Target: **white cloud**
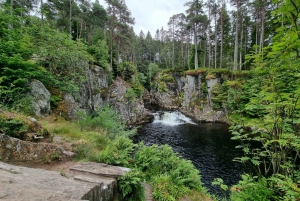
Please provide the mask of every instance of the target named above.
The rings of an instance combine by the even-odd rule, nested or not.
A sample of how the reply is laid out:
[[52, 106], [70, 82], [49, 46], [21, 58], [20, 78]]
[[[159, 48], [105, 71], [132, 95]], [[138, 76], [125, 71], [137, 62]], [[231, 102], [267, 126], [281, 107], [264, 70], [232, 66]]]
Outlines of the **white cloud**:
[[[128, 8], [131, 12], [133, 17], [135, 18], [135, 24], [134, 29], [137, 35], [142, 29], [145, 34], [149, 31], [154, 38], [155, 33], [157, 29], [161, 29], [162, 25], [166, 30], [169, 19], [172, 15], [180, 13], [184, 13], [187, 8], [183, 5], [187, 1], [179, 0], [126, 0], [126, 4]], [[104, 0], [99, 0], [100, 4], [106, 7]]]

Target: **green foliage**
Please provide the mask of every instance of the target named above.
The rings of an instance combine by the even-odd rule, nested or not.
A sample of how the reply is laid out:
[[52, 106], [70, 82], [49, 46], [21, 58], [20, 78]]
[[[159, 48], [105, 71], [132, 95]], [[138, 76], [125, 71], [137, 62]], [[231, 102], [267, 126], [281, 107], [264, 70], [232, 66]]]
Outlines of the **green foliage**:
[[157, 74], [157, 72], [158, 74], [161, 70], [158, 65], [154, 63], [150, 63], [148, 66], [148, 76], [150, 80], [150, 82], [154, 79]]
[[13, 104], [11, 106], [12, 110], [16, 111], [17, 112], [23, 113], [27, 115], [32, 115], [34, 112], [34, 107], [32, 103], [33, 102], [33, 98], [29, 96], [25, 96], [25, 97], [20, 99], [14, 100]]
[[162, 146], [154, 145], [148, 147], [142, 144], [136, 145], [129, 139], [124, 136], [120, 136], [108, 144], [104, 150], [100, 153], [99, 161], [115, 165], [119, 165], [127, 167], [136, 167], [138, 170], [131, 171], [121, 178], [122, 183], [121, 192], [123, 200], [143, 200], [144, 198], [143, 192], [139, 182], [146, 180], [152, 184], [153, 188], [153, 197], [157, 200], [176, 200], [188, 194], [191, 190], [195, 190], [198, 192], [206, 193], [206, 191], [203, 187], [200, 178], [199, 171], [195, 168], [191, 162], [181, 158], [175, 153], [173, 151], [171, 147], [167, 145]]
[[0, 85], [1, 83], [0, 92], [0, 99], [3, 104], [7, 104], [11, 103], [16, 100], [23, 98], [29, 90], [29, 80], [36, 78], [41, 78], [43, 74], [36, 64], [28, 61], [24, 61], [21, 55], [15, 55], [11, 57], [1, 53], [0, 58]]
[[167, 82], [174, 83], [175, 81], [174, 77], [171, 75], [165, 74], [163, 75], [162, 75], [160, 79], [164, 82]]
[[131, 88], [127, 88], [125, 95], [125, 98], [130, 102], [128, 103], [133, 103], [136, 99], [137, 98], [137, 94], [135, 93], [134, 89], [130, 87]]
[[25, 133], [27, 133], [28, 125], [24, 124], [26, 123], [21, 119], [15, 118], [3, 118], [5, 117], [0, 116], [0, 130], [6, 134], [6, 135], [17, 138], [22, 138]]
[[78, 113], [79, 119], [78, 121], [80, 126], [82, 130], [91, 131], [99, 131], [106, 130], [107, 134], [107, 135], [110, 139], [114, 139], [118, 136], [130, 136], [135, 134], [136, 130], [135, 129], [129, 130], [125, 130], [125, 124], [121, 122], [120, 123], [119, 117], [109, 105], [97, 109], [95, 113], [91, 115], [87, 115], [85, 112]]
[[196, 189], [200, 191], [205, 192], [205, 190], [202, 186], [200, 179], [199, 171], [195, 168], [191, 162], [181, 158], [174, 152], [170, 146], [166, 145], [161, 146], [155, 145], [148, 147], [142, 144], [140, 144], [136, 153], [134, 157], [135, 164], [144, 174], [146, 179], [150, 181], [153, 184], [154, 198], [158, 200], [175, 200], [182, 196], [187, 194], [190, 189]]
[[117, 72], [119, 76], [120, 74], [122, 78], [126, 81], [130, 82], [130, 83], [132, 82], [132, 78], [133, 78], [136, 73], [137, 75], [137, 68], [133, 63], [129, 62], [122, 62], [122, 63], [118, 65], [118, 67]]
[[299, 200], [300, 196], [300, 186], [299, 188], [300, 182], [300, 175], [299, 171], [298, 171], [294, 173], [293, 177], [290, 177], [279, 174], [275, 175], [268, 179], [270, 181], [272, 190], [274, 191], [277, 196], [277, 199], [280, 200], [284, 200], [295, 201]]
[[272, 200], [276, 197], [275, 196], [274, 192], [267, 186], [267, 182], [266, 178], [261, 178], [253, 177], [249, 175], [245, 174], [246, 175], [242, 175], [242, 180], [240, 180], [238, 184], [232, 187], [231, 190], [232, 192], [230, 197], [232, 201], [240, 201], [244, 200], [255, 201], [259, 200], [262, 201], [267, 201]]
[[47, 69], [55, 78], [64, 83], [60, 87], [61, 90], [73, 93], [78, 91], [79, 87], [78, 84], [84, 80], [85, 72], [88, 66], [90, 60], [92, 60], [91, 56], [88, 54], [86, 45], [80, 41], [75, 41], [71, 40], [67, 34], [61, 33], [48, 27], [44, 26], [41, 28], [37, 27], [33, 27], [32, 30], [35, 34], [36, 39], [35, 44], [37, 48], [35, 53], [37, 57], [39, 63]]
[[156, 175], [158, 176], [154, 176], [151, 182], [151, 183], [153, 186], [153, 191], [152, 196], [155, 200], [160, 201], [175, 201], [182, 197], [190, 192], [190, 189], [184, 186], [179, 186], [173, 183], [173, 182], [170, 176], [168, 175]]
[[59, 95], [57, 95], [51, 94], [50, 101], [50, 103], [51, 105], [56, 107], [58, 104], [62, 99], [63, 98]]
[[[105, 133], [93, 132], [85, 132], [83, 137], [82, 135], [81, 138], [76, 144], [76, 149], [75, 147], [76, 153], [76, 160], [91, 161], [98, 161], [100, 152], [101, 151], [106, 147], [110, 140], [106, 137]], [[60, 130], [64, 132], [65, 135], [66, 131]]]
[[125, 167], [129, 166], [132, 161], [132, 156], [131, 156], [135, 146], [131, 140], [124, 136], [120, 136], [115, 139], [116, 140], [111, 141], [101, 153], [99, 158], [99, 162], [104, 162], [109, 164], [116, 165], [125, 166]]
[[95, 58], [96, 62], [100, 64], [100, 66], [104, 68], [107, 72], [110, 71], [108, 62], [109, 58], [108, 46], [107, 45], [105, 40], [96, 40], [98, 41], [94, 44], [88, 47], [88, 52]]
[[121, 195], [121, 200], [128, 201], [144, 201], [145, 199], [145, 190], [141, 182], [142, 182], [141, 178], [142, 178], [141, 174], [142, 174], [139, 170], [135, 169], [132, 169], [124, 175], [118, 178], [118, 187], [120, 191]]

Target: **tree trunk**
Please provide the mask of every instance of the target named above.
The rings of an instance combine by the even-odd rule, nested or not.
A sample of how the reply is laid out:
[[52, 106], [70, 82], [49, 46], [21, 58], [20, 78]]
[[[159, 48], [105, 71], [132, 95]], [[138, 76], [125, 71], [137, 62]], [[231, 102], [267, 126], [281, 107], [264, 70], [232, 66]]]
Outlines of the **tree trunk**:
[[43, 12], [43, 0], [40, 0], [41, 5], [40, 10], [41, 8], [41, 17], [42, 23], [44, 19]]
[[261, 10], [261, 25], [260, 38], [259, 53], [261, 53], [263, 49], [264, 43], [264, 34], [265, 18], [266, 13], [265, 6], [263, 3]]
[[210, 28], [211, 16], [211, 9], [210, 0], [208, 0], [208, 18], [209, 16], [208, 21], [208, 57], [209, 55], [208, 64], [209, 69], [211, 66], [211, 57], [212, 59], [211, 52], [211, 32]]
[[256, 44], [255, 50], [255, 54], [259, 53], [258, 52], [258, 30], [259, 28], [258, 23], [258, 19], [257, 18], [259, 17], [256, 17], [256, 26], [255, 41], [255, 46]]
[[214, 66], [215, 70], [217, 67], [217, 10], [215, 13], [215, 48], [214, 49], [215, 53], [214, 58], [215, 56], [214, 61], [215, 65]]
[[72, 40], [72, 6], [73, 0], [71, 0], [69, 1], [70, 5], [70, 6], [69, 10], [70, 8], [69, 19], [69, 33]]
[[235, 40], [234, 56], [234, 65], [233, 70], [237, 70], [238, 60], [238, 39], [239, 23], [239, 11], [240, 5], [238, 0], [236, 1], [237, 5], [237, 9], [236, 24]]
[[244, 29], [243, 24], [243, 18], [242, 21], [241, 28], [242, 28], [241, 32], [240, 45], [241, 43], [240, 47], [241, 45], [240, 50], [240, 56], [239, 69], [242, 70], [242, 51], [243, 47], [242, 49], [243, 43], [243, 27]]
[[13, 29], [13, 24], [12, 20], [13, 14], [13, 6], [14, 0], [11, 0], [10, 3], [10, 17], [11, 17], [9, 25], [9, 29]]
[[222, 29], [224, 29], [223, 14], [224, 5], [223, 0], [220, 2], [222, 3], [221, 12], [221, 18], [220, 16], [221, 24], [221, 42], [220, 47], [221, 45], [220, 50], [220, 68], [222, 68], [223, 56], [223, 36], [224, 38], [223, 34], [224, 30]]
[[194, 58], [195, 56], [194, 60], [195, 64], [193, 65], [195, 65], [195, 69], [199, 68], [198, 67], [198, 59], [197, 44], [198, 46], [197, 37], [197, 26], [195, 23], [194, 28], [194, 37], [195, 49]]
[[172, 46], [172, 69], [174, 70], [175, 69], [174, 64], [174, 53], [175, 49], [174, 51], [175, 47], [175, 46], [174, 42], [175, 44], [174, 39], [174, 17], [172, 17], [172, 37], [173, 41]]
[[[113, 66], [113, 39], [111, 38], [110, 41], [110, 58], [111, 70], [113, 68], [112, 64]], [[111, 34], [110, 38], [111, 36], [112, 37], [112, 32]]]

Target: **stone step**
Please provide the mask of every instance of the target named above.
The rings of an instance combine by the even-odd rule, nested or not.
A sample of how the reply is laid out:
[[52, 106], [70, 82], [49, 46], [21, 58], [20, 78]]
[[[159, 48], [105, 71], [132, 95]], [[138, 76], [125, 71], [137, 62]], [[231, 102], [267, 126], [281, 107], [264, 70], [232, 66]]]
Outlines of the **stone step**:
[[103, 163], [99, 163], [87, 162], [85, 163], [84, 163], [71, 167], [70, 170], [73, 173], [83, 175], [96, 175], [103, 178], [117, 178], [123, 175], [127, 172], [131, 170], [128, 168], [121, 167], [109, 165]]
[[77, 180], [85, 182], [100, 184], [103, 183], [105, 185], [116, 185], [116, 179], [114, 178], [105, 178], [91, 177], [84, 175], [76, 175], [74, 178], [74, 180]]

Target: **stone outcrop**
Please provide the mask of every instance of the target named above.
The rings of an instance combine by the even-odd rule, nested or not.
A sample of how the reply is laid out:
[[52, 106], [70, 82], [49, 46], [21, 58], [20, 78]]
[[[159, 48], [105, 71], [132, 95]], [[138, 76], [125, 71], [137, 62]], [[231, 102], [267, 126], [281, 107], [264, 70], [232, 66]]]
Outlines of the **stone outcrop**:
[[78, 102], [79, 102], [79, 107], [82, 108], [86, 109], [88, 113], [92, 113], [96, 109], [105, 105], [105, 99], [108, 94], [106, 90], [109, 84], [108, 82], [108, 78], [107, 74], [101, 67], [97, 66], [90, 66], [87, 71], [86, 75], [87, 79], [87, 81], [81, 85], [80, 91], [78, 97], [76, 97]]
[[71, 167], [72, 170], [68, 173], [51, 171], [22, 167], [18, 167], [0, 162], [0, 200], [7, 201], [49, 200], [62, 201], [75, 201], [79, 200], [100, 201], [114, 201], [117, 195], [117, 177], [124, 175], [130, 169], [96, 163], [84, 163], [74, 167]]
[[107, 99], [107, 101], [114, 109], [116, 113], [120, 115], [120, 119], [125, 122], [129, 124], [138, 123], [142, 123], [149, 120], [152, 116], [144, 107], [144, 106], [143, 102], [141, 98], [138, 98], [132, 101], [127, 98], [126, 96], [126, 92], [130, 85], [120, 78], [117, 78], [109, 88], [110, 93]]
[[[117, 114], [120, 114], [120, 119], [130, 124], [141, 123], [152, 118], [152, 116], [144, 107], [142, 99], [138, 98], [132, 102], [126, 99], [125, 94], [130, 85], [120, 78], [116, 78], [109, 86], [108, 74], [100, 66], [90, 65], [86, 72], [87, 82], [82, 83], [78, 94], [74, 97], [70, 94], [64, 94], [59, 91], [58, 95], [61, 100], [57, 102], [57, 108], [52, 112], [68, 120], [76, 119], [76, 112], [81, 109], [86, 110], [88, 114], [91, 114], [99, 108], [104, 106], [107, 104], [111, 105]], [[41, 117], [50, 113], [50, 100], [51, 94], [39, 80], [33, 80], [30, 85], [31, 87], [31, 94], [33, 98], [34, 111], [37, 116]]]
[[2, 134], [0, 134], [0, 155], [1, 161], [14, 162], [38, 163], [49, 162], [53, 160], [61, 160], [70, 156], [61, 148], [53, 144], [49, 143], [36, 143], [25, 141]]
[[88, 80], [82, 86], [80, 90], [79, 97], [77, 97], [79, 104], [80, 108], [86, 109], [88, 113], [91, 113], [99, 108], [104, 106], [105, 104], [109, 104], [114, 109], [116, 113], [120, 115], [120, 120], [121, 120], [129, 124], [141, 123], [145, 121], [149, 121], [152, 116], [144, 107], [142, 99], [137, 99], [132, 102], [125, 97], [126, 92], [130, 85], [120, 78], [116, 78], [110, 86], [108, 83], [108, 79], [107, 75], [101, 67], [95, 66], [91, 66], [87, 72], [87, 76]]
[[[158, 104], [162, 109], [173, 110], [180, 110], [181, 112], [197, 121], [202, 122], [222, 122], [227, 123], [227, 118], [225, 113], [223, 110], [215, 111], [213, 107], [213, 100], [214, 96], [212, 92], [214, 88], [220, 84], [220, 78], [209, 77], [206, 79], [202, 73], [198, 73], [191, 75], [180, 76], [174, 75], [175, 81], [174, 83], [166, 83], [169, 89], [165, 92], [161, 92], [156, 89], [152, 89], [150, 93], [151, 101], [152, 104]], [[203, 85], [206, 89], [206, 92], [202, 91]]]
[[1, 132], [10, 136], [18, 138], [22, 140], [28, 141], [39, 142], [52, 142], [52, 139], [50, 134], [35, 118], [29, 117], [16, 113], [5, 111], [0, 111], [0, 120], [2, 127], [1, 129], [0, 127], [0, 132]]
[[75, 101], [74, 97], [70, 94], [64, 94], [62, 98], [63, 98], [63, 100], [59, 102], [59, 103], [56, 110], [56, 114], [66, 119], [67, 120], [73, 120], [77, 118], [76, 113], [79, 109], [80, 110], [79, 104]]
[[40, 117], [44, 115], [46, 115], [50, 113], [50, 99], [51, 95], [50, 93], [40, 81], [36, 80], [32, 80], [30, 84], [31, 90], [31, 95], [33, 98], [33, 104], [35, 116], [36, 115]]

